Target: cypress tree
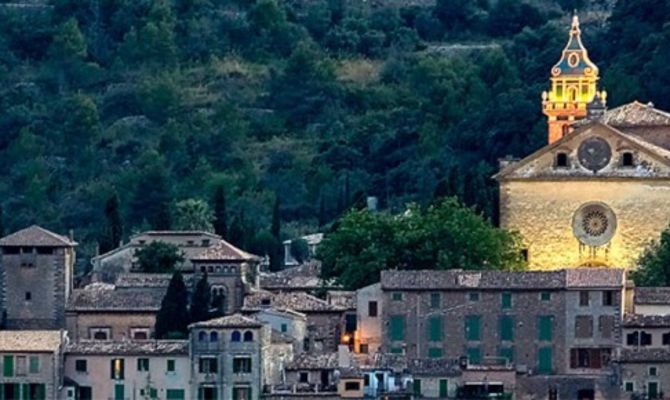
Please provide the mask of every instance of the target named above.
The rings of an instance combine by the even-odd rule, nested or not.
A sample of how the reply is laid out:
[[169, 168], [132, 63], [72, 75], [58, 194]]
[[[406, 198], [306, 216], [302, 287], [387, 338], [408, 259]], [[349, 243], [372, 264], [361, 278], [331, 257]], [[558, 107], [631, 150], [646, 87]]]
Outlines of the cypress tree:
[[242, 210], [237, 216], [233, 218], [228, 234], [227, 240], [234, 245], [238, 247], [244, 248], [244, 243], [246, 236], [245, 228], [244, 223], [244, 213]]
[[216, 190], [214, 198], [214, 229], [215, 233], [225, 239], [227, 238], [227, 229], [226, 213], [225, 194], [223, 186], [219, 185]]
[[325, 199], [323, 193], [321, 193], [319, 203], [319, 207], [318, 222], [319, 228], [321, 228], [326, 224], [326, 220]]
[[191, 317], [191, 322], [197, 322], [209, 319], [210, 313], [211, 296], [210, 291], [210, 286], [208, 282], [207, 273], [205, 272], [197, 283], [193, 294], [190, 311]]
[[188, 332], [189, 315], [188, 310], [188, 292], [182, 276], [180, 272], [176, 271], [173, 275], [166, 293], [161, 304], [161, 308], [156, 316], [155, 333], [156, 338], [160, 339], [186, 337]]
[[122, 238], [123, 231], [122, 222], [119, 210], [119, 200], [117, 195], [115, 192], [107, 201], [105, 208], [105, 218], [106, 224], [102, 239], [100, 242], [100, 252], [103, 254], [108, 252], [118, 247]]
[[273, 237], [275, 242], [273, 248], [270, 254], [270, 271], [277, 271], [281, 269], [282, 261], [281, 262], [282, 245], [280, 236], [281, 234], [280, 207], [280, 203], [279, 196], [277, 195], [274, 203], [271, 227], [270, 231]]
[[3, 209], [1, 205], [0, 207], [0, 237], [3, 237], [5, 233], [4, 224], [4, 218]]

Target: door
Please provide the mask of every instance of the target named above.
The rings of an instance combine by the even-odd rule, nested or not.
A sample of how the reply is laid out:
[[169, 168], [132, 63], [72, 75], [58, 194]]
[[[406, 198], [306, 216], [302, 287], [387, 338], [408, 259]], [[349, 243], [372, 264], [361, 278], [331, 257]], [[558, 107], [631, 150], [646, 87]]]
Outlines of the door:
[[658, 382], [648, 382], [647, 385], [647, 392], [649, 400], [654, 399], [658, 399], [659, 397]]
[[595, 396], [595, 393], [593, 389], [583, 389], [578, 391], [578, 400], [594, 400]]
[[538, 352], [538, 373], [543, 374], [548, 374], [552, 372], [552, 349], [548, 347], [540, 348]]
[[114, 388], [114, 399], [117, 400], [124, 400], [125, 391], [124, 389], [124, 385], [122, 384], [116, 384]]
[[440, 379], [439, 382], [439, 397], [442, 398], [447, 398], [448, 394], [448, 380], [446, 379]]

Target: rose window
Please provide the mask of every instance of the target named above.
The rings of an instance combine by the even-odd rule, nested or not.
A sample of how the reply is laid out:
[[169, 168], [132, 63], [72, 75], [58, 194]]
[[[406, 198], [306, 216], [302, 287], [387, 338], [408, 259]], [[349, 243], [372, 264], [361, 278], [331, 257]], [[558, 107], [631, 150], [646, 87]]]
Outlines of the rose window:
[[597, 202], [585, 203], [575, 211], [573, 218], [573, 234], [582, 244], [595, 247], [605, 245], [611, 240], [615, 233], [617, 224], [616, 216], [612, 210], [608, 206], [603, 203]]

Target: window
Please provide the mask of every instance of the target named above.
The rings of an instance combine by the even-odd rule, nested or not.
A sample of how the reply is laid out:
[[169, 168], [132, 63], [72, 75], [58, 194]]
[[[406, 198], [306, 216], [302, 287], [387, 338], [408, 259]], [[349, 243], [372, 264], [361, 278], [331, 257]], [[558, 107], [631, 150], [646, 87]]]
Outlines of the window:
[[657, 376], [657, 367], [651, 366], [653, 367], [649, 367], [648, 371], [648, 375], [651, 376]]
[[551, 316], [539, 316], [538, 319], [538, 339], [541, 341], [552, 341], [552, 320]]
[[443, 341], [442, 317], [438, 316], [433, 316], [428, 319], [428, 341]]
[[175, 360], [173, 359], [168, 359], [167, 362], [167, 372], [175, 372]]
[[212, 373], [217, 373], [218, 369], [218, 363], [216, 357], [199, 357], [199, 366], [198, 371], [205, 374]]
[[402, 301], [403, 298], [402, 293], [398, 292], [394, 292], [393, 294], [392, 292], [392, 300], [395, 301]]
[[115, 384], [114, 389], [114, 400], [124, 400], [125, 398], [125, 388], [123, 384]]
[[650, 346], [652, 343], [652, 335], [649, 333], [642, 331], [640, 333], [640, 345], [643, 346]]
[[635, 332], [629, 333], [626, 336], [626, 344], [632, 346], [637, 346], [639, 342], [639, 332], [637, 331], [633, 331]]
[[551, 373], [553, 368], [552, 366], [553, 362], [552, 357], [552, 347], [542, 347], [544, 348], [539, 348], [538, 353], [538, 372], [541, 374], [547, 374]]
[[448, 380], [446, 379], [440, 379], [439, 382], [439, 397], [442, 398], [447, 398], [448, 396]]
[[502, 341], [514, 341], [514, 322], [513, 317], [509, 316], [501, 316], [499, 324], [499, 336]]
[[499, 349], [499, 357], [506, 359], [507, 363], [513, 363], [514, 361], [514, 348], [512, 347], [503, 347]]
[[40, 372], [39, 360], [39, 356], [30, 356], [29, 359], [29, 371], [31, 374], [35, 374]]
[[147, 358], [138, 358], [137, 361], [137, 371], [149, 371], [149, 359]]
[[110, 339], [111, 335], [111, 328], [105, 328], [107, 327], [103, 328], [90, 328], [89, 331], [89, 338], [91, 338], [95, 340], [106, 340]]
[[602, 292], [602, 305], [605, 306], [613, 306], [614, 304], [614, 297], [615, 299], [614, 293], [616, 292], [609, 290]]
[[235, 357], [233, 360], [233, 373], [251, 373], [251, 365], [252, 361], [250, 357]]
[[280, 331], [283, 333], [286, 333], [288, 330], [288, 325], [285, 323], [281, 323], [280, 327]]
[[265, 306], [266, 307], [271, 305], [271, 299], [267, 298], [265, 298], [261, 300], [261, 306]]
[[253, 341], [253, 336], [254, 336], [252, 331], [246, 331], [243, 338], [244, 342], [249, 342]]
[[207, 333], [204, 331], [200, 331], [198, 334], [198, 341], [203, 342], [205, 342], [207, 339]]
[[368, 354], [369, 352], [369, 345], [367, 344], [360, 344], [359, 347], [359, 352], [362, 354]]
[[393, 341], [400, 341], [405, 340], [405, 317], [396, 315], [390, 317], [390, 339]]
[[430, 307], [433, 308], [439, 308], [441, 305], [441, 297], [440, 293], [431, 293], [430, 296]]
[[145, 340], [149, 339], [150, 328], [131, 328], [130, 333], [131, 331], [131, 337], [135, 340]]
[[611, 349], [607, 348], [574, 348], [570, 350], [570, 368], [577, 368], [600, 369], [603, 367], [608, 365], [611, 357]]
[[611, 339], [615, 330], [615, 317], [611, 315], [600, 315], [599, 318], [599, 329], [601, 338], [606, 339]]
[[185, 390], [183, 389], [167, 389], [166, 392], [166, 400], [184, 400], [185, 398]]
[[633, 153], [631, 152], [623, 152], [622, 155], [622, 164], [620, 164], [624, 167], [632, 167], [634, 166], [634, 162]]
[[523, 248], [519, 251], [521, 252], [521, 257], [523, 261], [528, 262], [529, 260], [529, 252], [528, 248]]
[[540, 297], [541, 301], [550, 301], [551, 299], [551, 292], [541, 292]]
[[238, 331], [233, 331], [231, 334], [231, 342], [240, 342], [241, 340], [241, 333]]
[[360, 382], [358, 381], [348, 381], [346, 382], [345, 383], [345, 391], [359, 391], [360, 389]]
[[76, 360], [75, 361], [75, 370], [78, 372], [87, 372], [87, 360], [83, 359], [78, 359]]
[[300, 372], [299, 375], [299, 382], [302, 383], [309, 383], [309, 373], [307, 372]]
[[474, 302], [479, 301], [479, 297], [480, 297], [478, 292], [470, 292], [468, 296], [469, 301], [470, 301]]
[[377, 317], [378, 315], [378, 305], [377, 301], [369, 301], [368, 304], [368, 316], [371, 317]]
[[625, 381], [624, 384], [624, 391], [627, 392], [634, 392], [634, 382], [630, 381]]
[[589, 315], [581, 315], [575, 317], [575, 338], [593, 338], [593, 316]]
[[233, 393], [233, 399], [231, 400], [251, 400], [252, 398], [252, 390], [250, 387], [246, 386], [244, 387], [234, 387], [232, 391]]
[[512, 307], [512, 294], [509, 292], [503, 292], [501, 296], [501, 305], [503, 309], [508, 309]]
[[124, 359], [118, 358], [116, 358], [111, 360], [110, 367], [110, 375], [111, 379], [116, 380], [123, 380], [124, 378]]
[[404, 352], [405, 351], [401, 348], [397, 347], [393, 347], [390, 349], [390, 353], [393, 354], [403, 354]]
[[6, 355], [4, 356], [3, 357], [3, 377], [13, 377], [14, 375], [14, 357], [10, 355]]
[[559, 168], [564, 168], [568, 167], [568, 159], [567, 154], [563, 152], [560, 152], [556, 154], [556, 167]]
[[26, 293], [25, 291], [25, 300], [27, 301], [31, 301], [32, 297], [31, 292], [27, 291]]
[[16, 356], [15, 363], [16, 361], [16, 370], [15, 372], [16, 376], [25, 376], [27, 373], [27, 361], [25, 356]]
[[308, 338], [304, 338], [303, 343], [303, 351], [309, 351], [310, 349], [310, 339]]
[[477, 365], [481, 363], [481, 352], [479, 348], [477, 347], [472, 347], [467, 349], [467, 353], [468, 363], [473, 365]]
[[582, 306], [589, 306], [589, 292], [587, 291], [580, 291], [579, 294], [579, 305]]
[[213, 330], [210, 334], [210, 342], [218, 342], [218, 332], [214, 331]]
[[440, 358], [443, 356], [443, 352], [442, 348], [434, 347], [428, 349], [428, 357], [431, 358]]
[[422, 393], [421, 384], [421, 379], [419, 379], [415, 378], [413, 381], [413, 392], [415, 396], [421, 397]]
[[480, 325], [481, 317], [477, 315], [467, 315], [465, 321], [465, 334], [466, 340], [473, 341], [480, 341]]
[[665, 345], [670, 345], [670, 332], [667, 332], [662, 334], [662, 344]]

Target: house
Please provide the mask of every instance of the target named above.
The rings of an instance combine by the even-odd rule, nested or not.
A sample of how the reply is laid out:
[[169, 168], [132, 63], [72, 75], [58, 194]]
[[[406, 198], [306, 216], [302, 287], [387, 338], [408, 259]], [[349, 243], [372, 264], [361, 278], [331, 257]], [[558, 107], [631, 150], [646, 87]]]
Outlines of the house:
[[260, 272], [258, 281], [260, 289], [272, 292], [281, 292], [298, 291], [313, 294], [324, 288], [329, 289], [335, 287], [322, 280], [320, 276], [321, 266], [320, 261], [312, 260], [301, 265], [270, 273], [266, 272]]
[[0, 242], [0, 313], [5, 315], [7, 329], [61, 329], [65, 327], [65, 305], [73, 288], [73, 273], [76, 243], [70, 238], [49, 231], [38, 226], [32, 226], [3, 237]]
[[128, 399], [159, 399], [182, 400], [189, 398], [189, 386], [190, 364], [188, 353], [188, 340], [145, 340], [139, 341], [131, 340], [115, 341], [81, 340], [70, 344], [66, 347], [64, 367], [65, 375], [68, 379], [68, 391], [76, 394], [67, 398], [84, 400], [103, 399], [123, 400]]
[[279, 309], [272, 307], [264, 308], [250, 315], [254, 318], [268, 325], [273, 331], [286, 336], [291, 340], [293, 347], [292, 352], [297, 354], [303, 351], [303, 345], [307, 332], [307, 316], [303, 313], [298, 312], [290, 309]]
[[65, 333], [57, 330], [45, 331], [0, 331], [0, 365], [2, 372], [0, 376], [0, 399], [40, 399], [53, 400], [61, 398], [61, 388], [63, 384], [63, 372], [62, 368], [63, 348], [67, 341]]
[[626, 398], [662, 399], [665, 398], [663, 393], [667, 393], [670, 389], [670, 349], [656, 346], [636, 349], [630, 348], [622, 348], [614, 358], [614, 362], [619, 369], [621, 388], [625, 393]]
[[670, 287], [636, 287], [634, 290], [634, 313], [642, 315], [670, 315]]
[[355, 336], [355, 353], [372, 354], [376, 353], [381, 345], [382, 333], [382, 325], [383, 301], [381, 287], [381, 283], [375, 283], [356, 291], [356, 300], [357, 328]]
[[[323, 233], [316, 233], [312, 234], [306, 235], [299, 238], [306, 242], [308, 246], [309, 258], [312, 259], [316, 254], [317, 248], [323, 239], [324, 235]], [[291, 267], [296, 266], [300, 264], [291, 254], [291, 245], [294, 240], [287, 240], [283, 242], [284, 250], [284, 267]]]

